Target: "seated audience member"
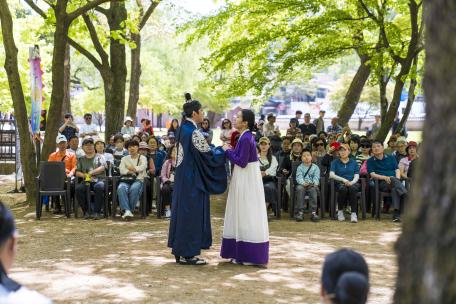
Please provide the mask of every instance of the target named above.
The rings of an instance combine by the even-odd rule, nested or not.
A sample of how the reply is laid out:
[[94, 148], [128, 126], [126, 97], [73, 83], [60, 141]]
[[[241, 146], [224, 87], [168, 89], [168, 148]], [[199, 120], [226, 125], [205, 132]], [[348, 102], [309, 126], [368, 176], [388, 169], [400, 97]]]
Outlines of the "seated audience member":
[[73, 117], [71, 113], [67, 113], [64, 117], [64, 124], [60, 127], [58, 131], [63, 135], [66, 137], [67, 141], [69, 141], [72, 136], [77, 136], [79, 132], [79, 128], [78, 127], [74, 122]]
[[98, 135], [98, 130], [96, 125], [92, 123], [92, 114], [88, 113], [87, 112], [84, 116], [84, 119], [85, 123], [81, 125], [79, 137], [80, 136], [82, 138], [93, 137], [97, 137]]
[[68, 151], [69, 151], [75, 154], [77, 159], [85, 155], [85, 154], [82, 148], [79, 147], [79, 140], [78, 136], [74, 135], [70, 137], [69, 142], [69, 147]]
[[326, 304], [366, 304], [369, 292], [369, 273], [368, 266], [364, 258], [358, 253], [349, 249], [341, 249], [326, 256], [323, 266], [321, 280], [321, 303]]
[[131, 135], [131, 136], [135, 134], [135, 128], [133, 124], [133, 120], [131, 117], [127, 116], [124, 121], [124, 125], [121, 129], [121, 133]]
[[174, 146], [176, 142], [175, 133], [169, 132], [171, 133], [168, 133], [169, 146], [167, 147], [168, 151], [170, 147]]
[[350, 153], [350, 146], [343, 143], [339, 149], [339, 157], [332, 161], [330, 171], [330, 175], [329, 177], [335, 181], [335, 190], [338, 194], [338, 221], [345, 221], [344, 211], [343, 211], [345, 204], [348, 198], [351, 208], [351, 223], [357, 223], [357, 194], [360, 190], [360, 185], [358, 184], [359, 176], [359, 169], [357, 163], [353, 158], [349, 157]]
[[384, 151], [385, 154], [389, 154], [391, 155], [395, 154], [396, 150], [396, 146], [397, 138], [396, 136], [392, 135], [389, 139], [387, 143], [388, 146]]
[[[291, 152], [289, 157], [283, 159], [283, 160], [279, 169], [279, 173], [283, 176], [287, 178], [291, 175], [292, 171], [292, 166], [293, 162], [297, 161], [301, 161], [301, 154], [304, 148], [303, 144], [301, 140], [297, 138], [295, 138], [292, 143], [291, 146]], [[286, 185], [286, 190], [289, 195], [290, 193], [290, 182], [288, 179]]]
[[267, 208], [271, 205], [274, 209], [276, 207], [278, 195], [277, 190], [277, 182], [276, 177], [278, 165], [277, 159], [272, 155], [272, 151], [270, 141], [267, 137], [262, 137], [259, 142], [259, 157], [260, 169], [263, 180], [263, 184], [264, 188], [266, 204]]
[[301, 129], [299, 127], [298, 129], [299, 123], [298, 119], [294, 118], [291, 118], [289, 124], [289, 129], [287, 129], [286, 136], [291, 137], [293, 140], [299, 132], [300, 133], [301, 133]]
[[151, 136], [148, 141], [149, 151], [149, 159], [152, 159], [154, 162], [155, 171], [154, 176], [159, 176], [161, 172], [164, 161], [165, 163], [166, 156], [166, 152], [159, 150], [159, 141], [156, 137], [152, 136]]
[[139, 142], [143, 142], [147, 143], [149, 136], [147, 133], [144, 133], [140, 134], [141, 141]]
[[[160, 176], [161, 178], [161, 188], [162, 204], [165, 209], [165, 218], [170, 218], [171, 216], [172, 190], [173, 191], [176, 163], [177, 150], [176, 146], [172, 146], [169, 153], [168, 158], [163, 165]], [[162, 212], [160, 209], [156, 212]]]
[[[100, 215], [104, 200], [105, 176], [106, 178], [105, 168], [106, 164], [103, 157], [96, 154], [93, 138], [87, 138], [82, 143], [85, 155], [78, 160], [76, 172], [76, 176], [80, 178], [81, 182], [76, 185], [75, 190], [75, 194], [80, 206], [83, 211], [85, 220], [92, 217], [96, 220], [100, 219]], [[95, 198], [93, 203], [87, 201], [87, 187], [88, 187], [95, 192]]]
[[108, 164], [113, 164], [114, 162], [114, 158], [112, 153], [110, 153], [106, 152], [105, 143], [102, 139], [97, 139], [95, 142], [95, 150], [97, 154], [98, 155], [104, 158], [104, 160], [108, 168]]
[[148, 172], [150, 176], [154, 176], [156, 171], [155, 168], [154, 160], [149, 157], [149, 147], [147, 143], [145, 142], [140, 142], [139, 144], [139, 148], [138, 150], [139, 154], [145, 156], [147, 161], [148, 166], [147, 167], [147, 174]]
[[371, 144], [370, 140], [366, 139], [365, 139], [360, 142], [360, 153], [357, 154], [356, 160], [358, 164], [359, 167], [361, 168], [365, 161], [371, 157]]
[[141, 132], [149, 134], [147, 135], [149, 136], [153, 136], [154, 134], [153, 128], [151, 124], [151, 121], [148, 119], [143, 118], [141, 121], [142, 126], [141, 131]]
[[77, 162], [76, 155], [72, 152], [67, 149], [67, 138], [63, 135], [58, 135], [56, 139], [57, 146], [58, 150], [50, 154], [47, 160], [51, 162], [63, 161], [65, 164], [66, 176], [70, 178], [75, 175]]
[[327, 154], [323, 156], [322, 160], [321, 161], [321, 167], [323, 170], [322, 175], [324, 175], [327, 179], [329, 176], [331, 164], [333, 160], [339, 157], [339, 151], [338, 151], [341, 145], [339, 142], [333, 142], [330, 146], [330, 147]]
[[114, 138], [115, 149], [113, 150], [114, 164], [114, 169], [115, 175], [119, 175], [119, 168], [121, 160], [123, 157], [128, 155], [128, 151], [124, 148], [124, 138], [122, 134], [116, 134]]
[[260, 119], [255, 125], [254, 132], [255, 130], [255, 139], [258, 143], [258, 140], [262, 137], [263, 137], [264, 120]]
[[[393, 219], [394, 222], [400, 222], [400, 216], [404, 206], [404, 202], [406, 198], [407, 190], [401, 182], [400, 179], [400, 172], [395, 157], [391, 155], [384, 154], [383, 144], [381, 142], [374, 140], [372, 146], [373, 157], [367, 160], [367, 169], [372, 179], [377, 179], [379, 182], [379, 190], [385, 192], [391, 192], [392, 202], [394, 210]], [[373, 188], [371, 191], [375, 191]]]
[[18, 236], [13, 215], [11, 211], [7, 208], [3, 202], [0, 202], [0, 303], [9, 304], [20, 303], [49, 304], [53, 302], [51, 301], [35, 291], [30, 290], [9, 278], [8, 276], [15, 260], [18, 248]]
[[[286, 136], [282, 138], [282, 142], [281, 149], [275, 156], [278, 162], [279, 168], [281, 168], [284, 160], [290, 157], [291, 149], [291, 137]], [[279, 173], [282, 177], [282, 173], [280, 171]]]
[[[135, 134], [130, 137], [131, 140], [135, 141], [139, 142], [138, 143], [142, 141], [141, 136], [144, 133], [137, 133], [139, 134]], [[127, 138], [126, 140], [128, 140]]]
[[324, 131], [320, 131], [317, 135], [319, 138], [327, 140], [328, 134]]
[[343, 129], [338, 123], [338, 117], [335, 117], [331, 119], [331, 126], [330, 124], [327, 128], [327, 133], [330, 134], [341, 134]]
[[325, 139], [320, 138], [316, 137], [312, 145], [313, 146], [312, 150], [312, 154], [313, 162], [317, 164], [320, 169], [321, 173], [325, 171], [322, 171], [322, 161], [323, 159], [326, 154], [326, 143]]
[[352, 135], [349, 140], [348, 143], [350, 147], [351, 151], [349, 157], [354, 159], [355, 161], [360, 151], [360, 137], [356, 135]]
[[133, 139], [126, 142], [126, 148], [128, 149], [129, 155], [123, 157], [119, 166], [121, 177], [118, 189], [118, 195], [121, 209], [124, 211], [122, 218], [127, 220], [132, 218], [135, 207], [142, 193], [143, 187], [143, 180], [146, 174], [147, 166], [147, 161], [146, 157], [138, 153], [139, 147], [139, 143]]
[[167, 134], [171, 133], [171, 132], [175, 134], [176, 133], [178, 128], [179, 128], [179, 121], [176, 119], [172, 119], [170, 126], [170, 127], [167, 132]]
[[[208, 135], [207, 139], [206, 139], [209, 145], [213, 144], [212, 143], [213, 137], [213, 131], [210, 126], [210, 122], [208, 118], [204, 118], [203, 123], [202, 121], [200, 131], [203, 132], [207, 133]], [[174, 133], [176, 133], [175, 131]]]
[[230, 144], [231, 142], [232, 133], [234, 132], [231, 121], [228, 119], [224, 119], [222, 122], [221, 129], [220, 140], [224, 143]]
[[304, 136], [307, 135], [316, 134], [317, 132], [316, 127], [315, 125], [311, 123], [311, 118], [310, 113], [305, 113], [304, 116], [304, 121], [303, 123], [299, 125], [301, 132]]
[[407, 180], [410, 176], [408, 174], [409, 169], [411, 162], [415, 160], [419, 157], [417, 153], [417, 143], [413, 141], [410, 141], [406, 149], [406, 152], [408, 156], [401, 159], [398, 166], [399, 166], [400, 173], [401, 175], [401, 179]]
[[304, 212], [304, 204], [305, 196], [308, 195], [310, 204], [311, 212], [311, 221], [316, 222], [320, 220], [317, 214], [317, 199], [318, 187], [320, 183], [320, 171], [317, 165], [312, 163], [312, 156], [310, 150], [303, 150], [301, 158], [302, 162], [298, 167], [296, 175], [296, 212], [295, 217], [296, 221], [302, 221]]
[[406, 158], [407, 156], [406, 147], [407, 149], [407, 141], [405, 137], [400, 137], [397, 139], [396, 146], [396, 152], [394, 153], [397, 163], [399, 163], [402, 158]]
[[109, 139], [107, 146], [106, 144], [106, 149], [112, 150], [112, 152], [115, 148], [115, 144], [114, 140], [115, 134], [114, 134], [110, 136]]
[[271, 137], [275, 135], [279, 136], [280, 138], [280, 130], [278, 124], [276, 124], [276, 118], [275, 114], [271, 113], [270, 112], [267, 116], [267, 124], [266, 122], [263, 126], [263, 136], [266, 137]]

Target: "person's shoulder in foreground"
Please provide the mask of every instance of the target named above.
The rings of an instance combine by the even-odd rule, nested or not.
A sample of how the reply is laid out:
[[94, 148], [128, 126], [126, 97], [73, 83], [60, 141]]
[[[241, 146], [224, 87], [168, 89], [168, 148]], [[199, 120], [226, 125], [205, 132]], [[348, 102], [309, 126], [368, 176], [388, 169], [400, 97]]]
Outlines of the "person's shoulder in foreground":
[[36, 304], [43, 304], [52, 303], [52, 301], [35, 291], [27, 289], [8, 277], [8, 274], [13, 265], [17, 250], [17, 245], [18, 241], [14, 218], [12, 212], [0, 201], [0, 303], [5, 304], [27, 304], [31, 303]]

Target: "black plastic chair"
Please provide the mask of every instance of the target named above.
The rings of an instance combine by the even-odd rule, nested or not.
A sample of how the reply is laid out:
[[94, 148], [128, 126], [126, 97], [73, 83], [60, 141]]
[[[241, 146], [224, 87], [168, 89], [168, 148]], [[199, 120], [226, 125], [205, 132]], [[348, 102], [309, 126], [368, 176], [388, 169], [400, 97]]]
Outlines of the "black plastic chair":
[[386, 197], [391, 197], [391, 193], [390, 192], [386, 192], [380, 191], [379, 186], [379, 180], [377, 179], [372, 179], [374, 180], [375, 190], [374, 196], [375, 210], [375, 218], [378, 220], [380, 220], [380, 216], [381, 212], [380, 213], [381, 206], [381, 202], [384, 201], [385, 196]]
[[70, 208], [69, 204], [70, 192], [70, 183], [66, 176], [65, 166], [65, 162], [40, 162], [40, 173], [36, 180], [37, 193], [36, 198], [36, 218], [40, 220], [42, 213], [42, 196], [55, 196], [62, 197], [64, 203], [65, 215], [70, 218]]
[[[365, 178], [360, 178], [359, 181], [361, 185], [361, 189], [357, 194], [358, 201], [361, 201], [361, 204], [357, 204], [361, 206], [362, 214], [362, 219], [365, 220], [366, 218], [366, 182]], [[330, 197], [331, 218], [335, 220], [336, 218], [336, 203], [338, 195], [338, 193], [335, 189], [335, 181], [334, 179], [330, 179]]]
[[[292, 173], [290, 177], [290, 199], [291, 203], [289, 208], [289, 212], [290, 218], [294, 218], [296, 198], [295, 188], [297, 183], [296, 180], [296, 175], [298, 166], [303, 162], [299, 161], [294, 161], [292, 164]], [[320, 209], [319, 207], [320, 214], [320, 218], [324, 218], [325, 210], [325, 189], [326, 181], [324, 176], [320, 176], [320, 186], [317, 192], [317, 197], [320, 202]], [[310, 199], [306, 194], [305, 199], [306, 200]]]
[[[109, 213], [109, 195], [110, 183], [112, 183], [112, 177], [107, 177], [103, 180], [104, 182], [104, 200], [103, 207], [104, 217], [107, 218]], [[80, 205], [75, 196], [73, 199], [73, 211], [76, 219], [79, 217], [79, 209]], [[92, 190], [90, 190], [90, 187], [86, 187], [86, 196], [89, 208], [90, 208], [90, 204], [91, 198], [95, 196], [95, 192]]]
[[[140, 199], [140, 205], [139, 207], [140, 215], [142, 219], [146, 218], [147, 214], [147, 201], [146, 203], [147, 195], [147, 187], [145, 187], [146, 183], [150, 182], [150, 179], [147, 175], [143, 180], [143, 190]], [[112, 186], [113, 184], [112, 197], [112, 203], [111, 214], [112, 218], [115, 218], [118, 205], [118, 200], [117, 193], [118, 187], [120, 183], [120, 177], [117, 176], [112, 178], [113, 179]]]

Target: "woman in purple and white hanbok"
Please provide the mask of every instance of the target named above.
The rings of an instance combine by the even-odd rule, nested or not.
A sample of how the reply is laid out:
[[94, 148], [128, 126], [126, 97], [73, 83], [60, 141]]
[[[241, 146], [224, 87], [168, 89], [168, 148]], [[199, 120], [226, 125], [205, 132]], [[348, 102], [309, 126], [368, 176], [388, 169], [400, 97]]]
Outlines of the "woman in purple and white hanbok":
[[254, 124], [254, 113], [250, 110], [243, 110], [238, 113], [236, 121], [236, 128], [242, 133], [234, 150], [226, 145], [224, 147], [228, 159], [234, 164], [234, 168], [228, 195], [224, 224], [223, 237], [221, 249], [221, 257], [231, 259], [233, 263], [248, 265], [264, 265], [268, 263], [269, 255], [269, 233], [264, 191], [256, 147], [255, 138], [251, 131]]

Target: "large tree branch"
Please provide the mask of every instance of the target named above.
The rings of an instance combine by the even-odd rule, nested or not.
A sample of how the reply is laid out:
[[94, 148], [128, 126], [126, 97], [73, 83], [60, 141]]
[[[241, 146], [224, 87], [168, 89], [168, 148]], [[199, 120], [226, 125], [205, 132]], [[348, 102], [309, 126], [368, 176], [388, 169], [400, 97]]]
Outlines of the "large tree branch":
[[99, 6], [97, 6], [96, 8], [95, 6], [95, 11], [99, 12], [106, 16], [109, 14], [109, 10]]
[[42, 17], [45, 19], [47, 19], [47, 16], [45, 12], [37, 5], [32, 1], [34, 0], [25, 0], [26, 3], [37, 13]]
[[90, 2], [89, 2], [83, 6], [81, 7], [80, 7], [69, 14], [68, 13], [68, 18], [70, 22], [82, 15], [83, 15], [92, 9], [93, 9], [101, 4], [111, 1], [109, 0], [94, 0]]
[[143, 15], [139, 25], [139, 31], [141, 31], [143, 27], [144, 27], [151, 15], [154, 11], [158, 5], [161, 1], [162, 0], [158, 0], [156, 1], [152, 1], [152, 2], [146, 11], [144, 15]]
[[68, 41], [69, 45], [76, 49], [78, 51], [82, 54], [90, 61], [91, 61], [94, 66], [99, 70], [101, 70], [103, 66], [102, 65], [102, 64], [92, 53], [87, 50], [82, 46], [72, 39], [73, 38], [68, 37]]
[[106, 52], [101, 44], [100, 40], [96, 31], [95, 27], [92, 22], [91, 18], [86, 14], [84, 14], [83, 17], [85, 23], [89, 31], [91, 39], [95, 48], [101, 59], [103, 65], [109, 65], [109, 56]]

